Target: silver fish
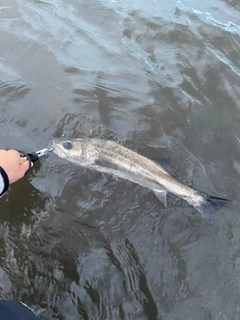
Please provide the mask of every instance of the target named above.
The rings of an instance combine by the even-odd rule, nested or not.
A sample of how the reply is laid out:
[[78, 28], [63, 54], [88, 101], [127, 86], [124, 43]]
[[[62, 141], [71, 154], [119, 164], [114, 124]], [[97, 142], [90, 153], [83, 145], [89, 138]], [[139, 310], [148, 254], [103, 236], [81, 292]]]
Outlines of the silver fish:
[[116, 177], [126, 179], [152, 190], [161, 201], [166, 205], [167, 203], [166, 199], [167, 191], [185, 200], [200, 212], [204, 218], [209, 219], [210, 215], [224, 205], [228, 200], [220, 197], [208, 196], [185, 185], [171, 175], [162, 167], [153, 161], [111, 141], [92, 138], [77, 138], [79, 139], [57, 141], [53, 143], [54, 152], [59, 156], [68, 160], [80, 166], [101, 172], [108, 173]]

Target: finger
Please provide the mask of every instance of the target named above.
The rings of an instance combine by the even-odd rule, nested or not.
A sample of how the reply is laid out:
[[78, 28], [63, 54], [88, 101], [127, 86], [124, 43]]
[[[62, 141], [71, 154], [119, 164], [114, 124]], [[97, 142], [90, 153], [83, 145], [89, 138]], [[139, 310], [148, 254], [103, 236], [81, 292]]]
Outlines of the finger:
[[[29, 161], [24, 157], [20, 157], [19, 163], [20, 165], [27, 161]], [[33, 162], [31, 162], [31, 168], [33, 166]]]
[[20, 157], [19, 163], [20, 165], [27, 161], [24, 157]]
[[[23, 176], [29, 168], [29, 161], [26, 161], [24, 162], [20, 165], [21, 172], [23, 173]], [[31, 161], [31, 166], [33, 166], [33, 164]]]

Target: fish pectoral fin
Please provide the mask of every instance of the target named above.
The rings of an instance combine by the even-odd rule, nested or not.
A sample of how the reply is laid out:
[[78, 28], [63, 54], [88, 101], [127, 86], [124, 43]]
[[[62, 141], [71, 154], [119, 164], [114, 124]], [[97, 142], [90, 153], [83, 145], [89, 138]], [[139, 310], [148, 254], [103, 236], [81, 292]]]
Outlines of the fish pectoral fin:
[[158, 191], [153, 191], [160, 201], [164, 203], [163, 204], [167, 207], [167, 191], [160, 191], [162, 192]]

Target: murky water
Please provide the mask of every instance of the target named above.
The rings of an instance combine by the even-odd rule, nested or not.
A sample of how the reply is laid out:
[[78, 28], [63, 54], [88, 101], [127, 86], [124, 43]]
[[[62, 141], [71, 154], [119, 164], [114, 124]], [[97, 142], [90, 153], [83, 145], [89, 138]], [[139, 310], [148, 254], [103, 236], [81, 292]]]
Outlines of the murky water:
[[61, 137], [95, 136], [112, 139], [150, 158], [170, 157], [174, 174], [189, 185], [206, 193], [225, 195], [232, 200], [230, 205], [218, 212], [211, 223], [207, 222], [187, 203], [172, 196], [168, 197], [168, 208], [164, 207], [152, 192], [128, 181], [121, 181], [109, 176], [76, 167], [52, 154], [35, 165], [32, 173], [14, 185], [0, 203], [0, 298], [21, 300], [33, 308], [42, 319], [161, 319], [165, 320], [198, 319], [208, 320], [240, 319], [240, 217], [239, 204], [240, 174], [240, 58], [240, 5], [238, 0], [170, 0], [106, 1], [54, 0], [0, 0], [0, 125], [1, 148], [14, 148], [29, 152], [46, 147], [54, 139]]

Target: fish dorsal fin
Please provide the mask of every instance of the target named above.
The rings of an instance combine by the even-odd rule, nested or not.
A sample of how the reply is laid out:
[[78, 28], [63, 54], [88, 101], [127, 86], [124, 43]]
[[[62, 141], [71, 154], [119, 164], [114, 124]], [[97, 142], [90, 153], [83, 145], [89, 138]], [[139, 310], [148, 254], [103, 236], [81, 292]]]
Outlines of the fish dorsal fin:
[[163, 191], [159, 192], [160, 191], [154, 191], [155, 195], [158, 197], [161, 202], [163, 202], [163, 203], [167, 208], [167, 191]]

